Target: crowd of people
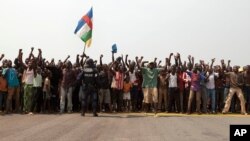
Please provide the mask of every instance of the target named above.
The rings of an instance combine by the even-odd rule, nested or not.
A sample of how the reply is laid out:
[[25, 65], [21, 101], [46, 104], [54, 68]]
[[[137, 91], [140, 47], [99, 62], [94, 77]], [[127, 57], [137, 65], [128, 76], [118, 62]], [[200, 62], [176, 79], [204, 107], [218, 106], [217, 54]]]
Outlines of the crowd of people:
[[219, 65], [214, 65], [215, 59], [211, 59], [211, 63], [200, 60], [196, 64], [194, 57], [188, 56], [187, 61], [182, 62], [180, 53], [175, 54], [171, 53], [165, 60], [165, 64], [161, 65], [162, 61], [157, 61], [157, 57], [152, 62], [145, 61], [143, 57], [128, 60], [128, 55], [115, 58], [115, 52], [112, 52], [112, 61], [108, 64], [103, 64], [101, 55], [98, 61], [92, 59], [84, 53], [81, 55], [76, 55], [76, 61], [73, 63], [69, 61], [70, 55], [63, 61], [59, 60], [56, 64], [53, 58], [50, 62], [42, 57], [42, 50], [38, 49], [38, 56], [34, 56], [33, 52], [34, 48], [31, 48], [31, 52], [24, 62], [22, 49], [19, 50], [17, 57], [13, 62], [4, 58], [4, 53], [0, 57], [1, 64], [0, 67], [0, 111], [1, 115], [16, 113], [32, 115], [38, 113], [65, 113], [80, 112], [83, 117], [86, 112], [92, 111], [94, 116], [98, 116], [97, 112], [106, 112], [110, 113], [123, 112], [152, 112], [156, 114], [159, 112], [193, 114], [191, 113], [206, 114], [215, 114], [219, 113], [226, 114], [229, 112], [238, 113], [245, 115], [250, 111], [250, 66], [241, 67], [237, 66], [230, 67], [230, 60], [226, 63], [222, 59]]

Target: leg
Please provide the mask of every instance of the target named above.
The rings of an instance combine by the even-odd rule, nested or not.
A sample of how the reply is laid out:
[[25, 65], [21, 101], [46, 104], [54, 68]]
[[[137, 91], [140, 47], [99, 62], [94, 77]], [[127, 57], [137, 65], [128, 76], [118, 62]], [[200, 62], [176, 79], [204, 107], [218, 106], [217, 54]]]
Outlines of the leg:
[[236, 91], [232, 88], [230, 88], [229, 91], [229, 93], [226, 100], [224, 108], [222, 112], [223, 113], [227, 113], [228, 112], [231, 105], [231, 101], [233, 96], [235, 92]]
[[72, 106], [73, 108], [72, 103], [72, 97], [73, 87], [71, 87], [68, 89], [67, 96], [67, 112], [71, 113], [72, 111]]
[[60, 95], [61, 93], [60, 98], [60, 113], [63, 113], [64, 112], [65, 104], [65, 99], [67, 91], [65, 88], [61, 87], [61, 90]]
[[240, 88], [236, 90], [238, 91], [236, 93], [240, 101], [241, 109], [241, 113], [244, 114], [246, 113], [245, 105], [245, 101], [243, 93], [241, 89]]
[[199, 89], [196, 93], [196, 110], [198, 113], [199, 115], [201, 113], [200, 109], [201, 101], [201, 92]]
[[191, 113], [191, 109], [192, 101], [193, 101], [194, 91], [190, 89], [190, 92], [188, 102], [188, 106], [187, 113], [190, 114]]

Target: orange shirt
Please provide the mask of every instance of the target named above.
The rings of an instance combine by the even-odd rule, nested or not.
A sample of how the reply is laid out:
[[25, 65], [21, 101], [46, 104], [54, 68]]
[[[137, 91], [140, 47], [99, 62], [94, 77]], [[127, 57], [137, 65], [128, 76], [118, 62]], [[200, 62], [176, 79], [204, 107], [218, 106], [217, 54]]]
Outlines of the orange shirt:
[[1, 76], [0, 77], [0, 91], [5, 92], [7, 92], [7, 83], [6, 79]]
[[132, 83], [130, 81], [129, 83], [125, 82], [124, 83], [123, 89], [124, 93], [126, 93], [130, 92], [131, 86], [132, 88]]

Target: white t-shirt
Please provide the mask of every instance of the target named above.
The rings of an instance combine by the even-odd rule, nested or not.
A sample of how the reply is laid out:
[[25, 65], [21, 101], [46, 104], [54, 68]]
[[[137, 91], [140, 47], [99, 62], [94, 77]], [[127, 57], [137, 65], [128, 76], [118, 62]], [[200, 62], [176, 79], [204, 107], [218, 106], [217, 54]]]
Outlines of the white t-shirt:
[[213, 73], [209, 75], [209, 73], [205, 74], [208, 76], [208, 82], [206, 84], [206, 88], [209, 89], [215, 89], [215, 77], [216, 75], [218, 78], [218, 73]]
[[25, 83], [26, 84], [33, 85], [34, 73], [33, 69], [29, 70], [28, 68], [24, 73], [25, 77], [24, 81]]
[[132, 73], [129, 71], [130, 82], [133, 83], [137, 80], [136, 79], [135, 71]]
[[169, 80], [169, 88], [173, 88], [177, 87], [177, 75], [175, 72], [174, 76], [171, 72], [169, 75], [170, 75]]
[[34, 76], [33, 83], [33, 87], [42, 87], [42, 78], [41, 74], [37, 74], [35, 78]]

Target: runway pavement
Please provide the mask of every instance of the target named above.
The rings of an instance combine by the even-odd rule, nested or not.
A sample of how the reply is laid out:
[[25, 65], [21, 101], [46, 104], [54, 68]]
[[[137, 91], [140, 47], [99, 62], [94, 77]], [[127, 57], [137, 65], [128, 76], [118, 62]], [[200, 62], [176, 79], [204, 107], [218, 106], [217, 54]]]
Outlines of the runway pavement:
[[67, 141], [210, 141], [229, 141], [229, 124], [250, 124], [250, 117], [248, 114], [247, 116], [236, 114], [220, 115], [222, 114], [212, 115], [198, 115], [194, 114], [190, 115], [180, 114], [174, 114], [158, 113], [156, 118], [154, 114], [132, 113], [110, 114], [103, 113], [98, 115], [100, 117], [92, 117], [92, 114], [88, 114], [84, 117], [81, 117], [79, 113], [75, 113], [71, 114], [52, 114], [48, 115], [44, 114], [28, 115], [11, 114], [11, 115], [0, 116], [0, 140], [3, 141]]

